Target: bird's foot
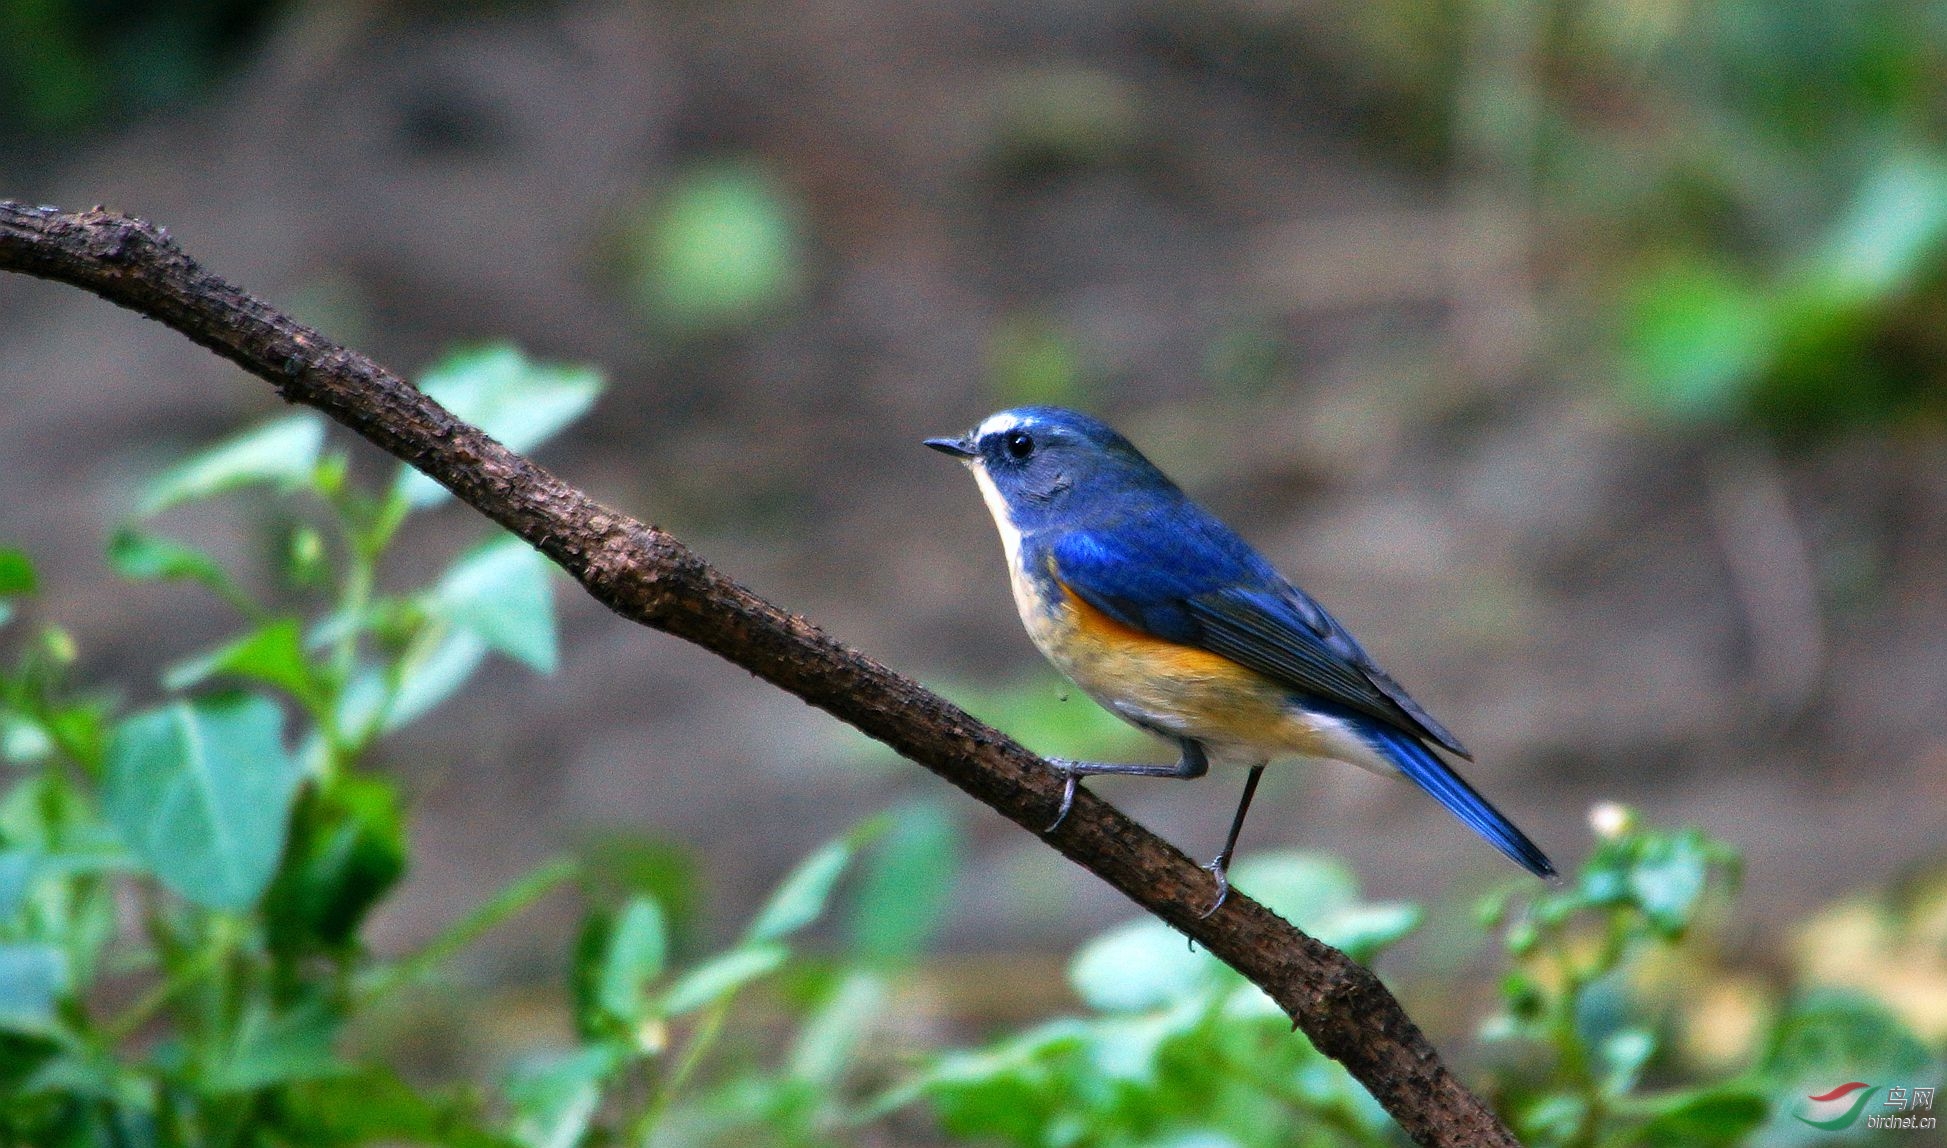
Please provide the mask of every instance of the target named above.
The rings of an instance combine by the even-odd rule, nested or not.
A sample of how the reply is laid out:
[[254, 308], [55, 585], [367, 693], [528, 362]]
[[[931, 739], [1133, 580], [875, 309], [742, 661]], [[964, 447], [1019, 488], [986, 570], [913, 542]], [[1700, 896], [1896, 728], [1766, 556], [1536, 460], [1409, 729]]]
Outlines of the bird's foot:
[[1220, 854], [1217, 858], [1202, 867], [1213, 874], [1217, 892], [1214, 902], [1200, 915], [1199, 919], [1206, 919], [1217, 911], [1227, 900], [1231, 888], [1227, 874], [1229, 859], [1227, 855]]
[[1064, 822], [1072, 807], [1081, 774], [1077, 768], [1080, 763], [1060, 758], [1048, 758], [1049, 762], [1065, 779], [1062, 797], [1055, 817], [1045, 830], [1044, 834], [1053, 833]]

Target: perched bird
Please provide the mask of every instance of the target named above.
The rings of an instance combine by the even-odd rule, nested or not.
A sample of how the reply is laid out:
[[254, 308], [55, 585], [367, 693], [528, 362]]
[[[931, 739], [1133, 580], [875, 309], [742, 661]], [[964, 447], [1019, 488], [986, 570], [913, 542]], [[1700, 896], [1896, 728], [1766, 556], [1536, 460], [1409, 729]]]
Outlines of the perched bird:
[[1249, 775], [1224, 846], [1208, 866], [1218, 886], [1212, 913], [1228, 895], [1227, 869], [1259, 779], [1268, 761], [1285, 756], [1328, 758], [1411, 779], [1517, 864], [1543, 879], [1555, 876], [1554, 866], [1536, 845], [1444, 762], [1438, 749], [1471, 760], [1461, 742], [1415, 702], [1316, 601], [1286, 580], [1233, 531], [1195, 503], [1115, 430], [1088, 415], [1038, 405], [994, 413], [963, 437], [925, 439], [925, 445], [960, 459], [972, 471], [1002, 538], [1018, 612], [1030, 638], [1051, 663], [1112, 713], [1181, 747], [1175, 765], [1126, 764], [1050, 759], [1067, 777], [1053, 832], [1070, 810], [1078, 778], [1098, 774], [1200, 778], [1214, 761], [1248, 765]]

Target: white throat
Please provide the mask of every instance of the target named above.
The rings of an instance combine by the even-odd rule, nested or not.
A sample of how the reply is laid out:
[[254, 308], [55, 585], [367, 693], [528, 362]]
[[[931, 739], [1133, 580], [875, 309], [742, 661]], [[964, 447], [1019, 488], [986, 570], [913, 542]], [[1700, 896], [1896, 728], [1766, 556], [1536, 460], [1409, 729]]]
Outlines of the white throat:
[[1013, 522], [1007, 505], [985, 468], [978, 460], [967, 460], [966, 464], [973, 474], [1002, 541], [1010, 572], [1018, 569], [1022, 534]]

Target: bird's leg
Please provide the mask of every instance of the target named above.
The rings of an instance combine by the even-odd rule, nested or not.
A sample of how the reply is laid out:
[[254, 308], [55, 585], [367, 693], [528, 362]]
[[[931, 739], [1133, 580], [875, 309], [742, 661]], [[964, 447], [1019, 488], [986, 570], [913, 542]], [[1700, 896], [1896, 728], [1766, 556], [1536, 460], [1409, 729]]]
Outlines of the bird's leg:
[[1215, 901], [1201, 916], [1206, 918], [1218, 910], [1227, 898], [1230, 889], [1227, 870], [1247, 812], [1265, 767], [1263, 762], [1251, 767], [1241, 799], [1236, 811], [1223, 848], [1205, 868], [1212, 872], [1218, 892]]
[[1047, 761], [1065, 776], [1065, 785], [1057, 816], [1044, 832], [1051, 833], [1061, 825], [1071, 809], [1079, 779], [1084, 776], [1104, 774], [1161, 777], [1192, 779], [1204, 776], [1209, 768], [1208, 758], [1202, 746], [1193, 740], [1183, 739], [1178, 742], [1182, 750], [1179, 761], [1173, 765], [1132, 764], [1093, 762], [1048, 757]]

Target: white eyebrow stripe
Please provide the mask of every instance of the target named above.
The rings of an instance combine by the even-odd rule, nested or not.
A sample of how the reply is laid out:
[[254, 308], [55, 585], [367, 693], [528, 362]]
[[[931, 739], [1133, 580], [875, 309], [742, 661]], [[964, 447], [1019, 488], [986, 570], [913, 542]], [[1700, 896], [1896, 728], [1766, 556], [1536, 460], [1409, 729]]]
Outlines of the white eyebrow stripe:
[[1026, 424], [1026, 420], [1011, 412], [1002, 412], [991, 416], [974, 429], [972, 439], [977, 442], [992, 434], [1005, 432]]

